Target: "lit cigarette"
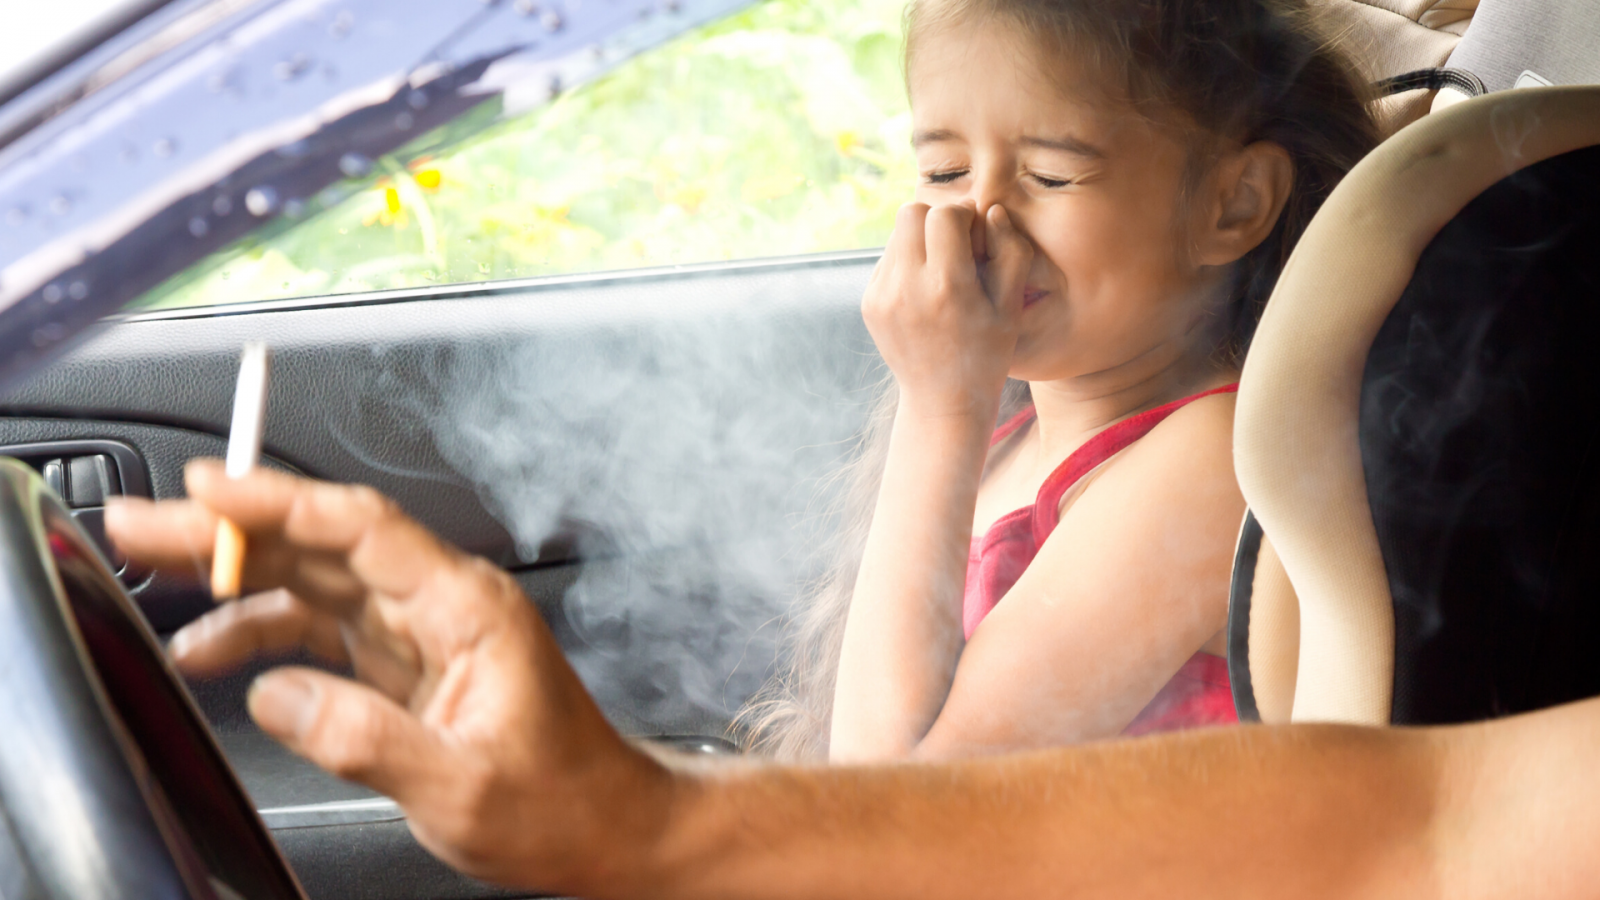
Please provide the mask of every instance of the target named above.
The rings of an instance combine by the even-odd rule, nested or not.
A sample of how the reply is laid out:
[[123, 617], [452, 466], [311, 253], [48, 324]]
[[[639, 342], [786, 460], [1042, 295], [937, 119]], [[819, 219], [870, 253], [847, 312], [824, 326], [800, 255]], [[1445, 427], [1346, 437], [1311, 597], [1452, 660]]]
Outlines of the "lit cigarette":
[[[225, 464], [226, 476], [233, 479], [242, 478], [258, 464], [261, 449], [269, 376], [269, 351], [264, 343], [247, 343], [243, 351], [233, 407], [233, 415]], [[242, 569], [246, 547], [246, 537], [236, 524], [225, 518], [218, 519], [211, 577], [211, 590], [216, 600], [236, 598], [240, 594]]]

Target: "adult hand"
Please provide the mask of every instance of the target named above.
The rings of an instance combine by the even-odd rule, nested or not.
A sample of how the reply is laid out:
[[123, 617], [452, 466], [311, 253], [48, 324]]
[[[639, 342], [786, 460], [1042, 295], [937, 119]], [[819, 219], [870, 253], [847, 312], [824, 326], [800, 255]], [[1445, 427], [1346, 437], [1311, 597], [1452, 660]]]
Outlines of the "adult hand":
[[935, 416], [978, 413], [991, 419], [1014, 352], [1027, 275], [1034, 251], [1030, 240], [1015, 227], [1005, 208], [994, 204], [981, 217], [973, 204], [934, 206], [911, 202], [900, 209], [891, 239], [873, 274], [862, 301], [863, 316], [876, 345], [899, 383], [902, 407]]
[[535, 610], [506, 572], [444, 544], [372, 489], [322, 483], [264, 470], [230, 481], [218, 461], [192, 463], [185, 474], [190, 501], [117, 500], [106, 511], [107, 532], [127, 556], [158, 568], [191, 572], [210, 557], [219, 513], [238, 523], [249, 539], [243, 584], [272, 591], [226, 604], [176, 634], [171, 649], [179, 669], [202, 674], [237, 664], [257, 653], [303, 645], [324, 656], [352, 663], [358, 682], [303, 667], [281, 667], [260, 677], [249, 693], [249, 711], [262, 728], [297, 753], [338, 776], [366, 785], [397, 800], [419, 842], [450, 865], [483, 879], [532, 888], [579, 892], [626, 853], [633, 865], [666, 819], [673, 779], [662, 766], [628, 746], [606, 723]]

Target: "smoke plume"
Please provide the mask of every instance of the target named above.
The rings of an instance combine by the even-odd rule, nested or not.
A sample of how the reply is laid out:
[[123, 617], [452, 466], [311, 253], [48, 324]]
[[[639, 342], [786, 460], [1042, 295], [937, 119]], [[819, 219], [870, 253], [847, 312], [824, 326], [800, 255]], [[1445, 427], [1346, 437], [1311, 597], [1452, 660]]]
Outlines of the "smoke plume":
[[585, 566], [563, 602], [577, 640], [568, 654], [604, 708], [626, 710], [662, 730], [681, 730], [693, 722], [726, 721], [771, 671], [782, 616], [826, 565], [816, 550], [834, 527], [834, 485], [828, 477], [851, 451], [882, 367], [854, 310], [795, 297], [758, 299], [694, 316], [663, 314], [570, 333], [544, 334], [453, 357], [441, 374], [442, 401], [432, 431], [442, 454], [479, 492], [517, 541], [524, 560], [557, 534], [574, 535]]

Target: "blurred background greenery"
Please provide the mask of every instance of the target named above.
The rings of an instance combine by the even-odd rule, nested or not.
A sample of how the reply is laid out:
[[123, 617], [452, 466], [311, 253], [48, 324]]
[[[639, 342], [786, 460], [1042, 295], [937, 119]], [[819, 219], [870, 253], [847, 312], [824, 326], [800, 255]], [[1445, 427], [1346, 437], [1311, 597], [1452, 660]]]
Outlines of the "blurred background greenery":
[[502, 120], [496, 104], [421, 139], [375, 165], [371, 176], [337, 185], [315, 198], [298, 220], [282, 220], [155, 288], [140, 302], [145, 308], [202, 305], [876, 247], [886, 242], [897, 206], [910, 196], [916, 174], [900, 64], [902, 0], [767, 0], [646, 52], [530, 113]]

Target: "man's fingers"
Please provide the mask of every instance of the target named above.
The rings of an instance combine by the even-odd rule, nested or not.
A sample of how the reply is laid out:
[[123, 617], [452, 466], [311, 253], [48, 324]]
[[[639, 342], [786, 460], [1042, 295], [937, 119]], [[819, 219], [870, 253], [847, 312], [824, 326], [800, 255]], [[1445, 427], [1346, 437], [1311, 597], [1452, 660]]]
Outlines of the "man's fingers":
[[351, 570], [369, 586], [385, 593], [404, 595], [414, 590], [425, 576], [451, 555], [431, 533], [405, 515], [397, 506], [370, 487], [314, 481], [260, 468], [239, 479], [228, 479], [222, 467], [210, 460], [190, 464], [186, 471], [189, 493], [199, 502], [236, 522], [246, 533], [279, 531], [288, 544], [303, 549], [348, 554]]
[[188, 496], [213, 512], [227, 517], [247, 533], [279, 530], [296, 500], [307, 487], [318, 483], [288, 473], [262, 468], [253, 469], [244, 478], [228, 479], [222, 461], [213, 459], [196, 459], [185, 465], [185, 483]]
[[139, 497], [114, 497], [106, 500], [105, 525], [108, 536], [130, 558], [155, 568], [186, 570], [192, 567], [199, 573], [204, 573], [211, 557], [216, 531], [217, 515], [197, 504], [190, 502], [170, 502], [156, 503]]
[[314, 483], [296, 503], [285, 526], [285, 538], [296, 544], [346, 552], [351, 570], [366, 586], [397, 597], [414, 593], [436, 570], [453, 562], [454, 554], [426, 529], [404, 514], [395, 504], [371, 488]]
[[1016, 227], [1006, 209], [997, 204], [990, 207], [985, 217], [990, 259], [984, 274], [984, 290], [1004, 318], [1011, 319], [1021, 312], [1027, 280], [1035, 251], [1031, 240]]
[[453, 774], [442, 744], [417, 718], [401, 706], [370, 687], [311, 669], [287, 666], [264, 674], [252, 685], [248, 700], [249, 711], [260, 727], [296, 753], [337, 776], [366, 785], [405, 806], [438, 794], [441, 781]]
[[342, 638], [338, 618], [315, 609], [286, 590], [273, 590], [228, 603], [194, 621], [176, 633], [169, 644], [169, 652], [180, 671], [193, 675], [209, 675], [224, 672], [260, 654], [287, 650], [303, 646], [315, 654], [333, 662], [349, 662], [348, 655]]

